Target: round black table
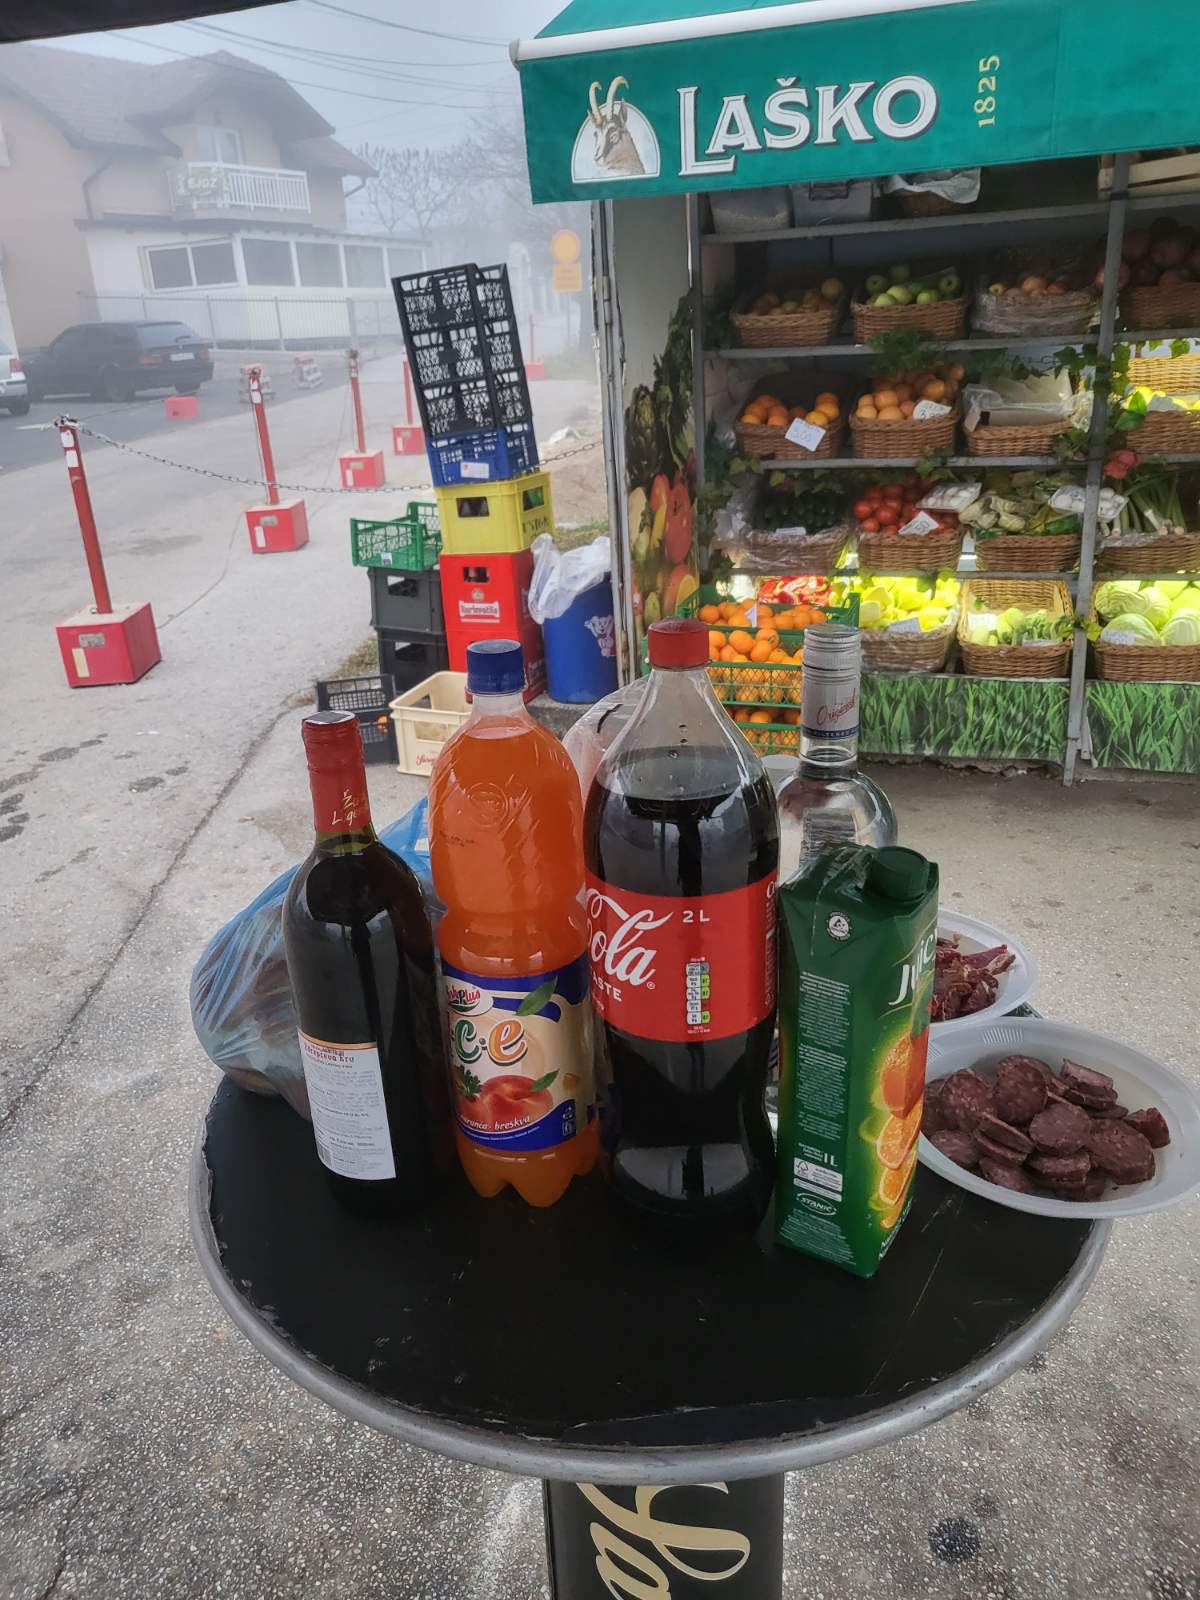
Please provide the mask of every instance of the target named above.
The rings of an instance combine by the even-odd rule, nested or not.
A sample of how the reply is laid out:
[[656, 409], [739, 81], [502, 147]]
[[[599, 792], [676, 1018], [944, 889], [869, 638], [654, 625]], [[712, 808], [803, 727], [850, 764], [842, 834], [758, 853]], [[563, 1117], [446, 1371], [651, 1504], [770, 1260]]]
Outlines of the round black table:
[[341, 1412], [434, 1452], [545, 1481], [551, 1593], [559, 1600], [603, 1600], [614, 1595], [770, 1600], [782, 1594], [783, 1473], [882, 1445], [956, 1410], [1024, 1365], [1069, 1318], [1099, 1264], [1110, 1225], [1042, 1219], [989, 1203], [919, 1168], [911, 1213], [876, 1278], [866, 1281], [772, 1243], [770, 1218], [755, 1238], [724, 1241], [685, 1259], [613, 1218], [600, 1174], [575, 1183], [556, 1207], [535, 1212], [509, 1194], [484, 1202], [462, 1180], [450, 1183], [424, 1213], [405, 1221], [364, 1220], [342, 1209], [326, 1184], [307, 1124], [282, 1101], [261, 1098], [226, 1082], [216, 1093], [196, 1145], [189, 1196], [194, 1245], [218, 1299], [247, 1338], [285, 1374]]

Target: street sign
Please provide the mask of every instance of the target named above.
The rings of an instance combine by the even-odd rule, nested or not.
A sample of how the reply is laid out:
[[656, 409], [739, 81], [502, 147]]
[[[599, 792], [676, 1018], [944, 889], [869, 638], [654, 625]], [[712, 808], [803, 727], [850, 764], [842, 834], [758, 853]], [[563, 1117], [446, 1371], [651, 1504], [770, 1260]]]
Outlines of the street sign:
[[567, 265], [578, 262], [581, 252], [581, 240], [574, 230], [563, 228], [558, 230], [552, 235], [549, 245], [549, 251], [552, 259], [556, 264]]
[[557, 293], [579, 293], [582, 289], [582, 267], [579, 261], [571, 263], [555, 263], [553, 269], [553, 288]]

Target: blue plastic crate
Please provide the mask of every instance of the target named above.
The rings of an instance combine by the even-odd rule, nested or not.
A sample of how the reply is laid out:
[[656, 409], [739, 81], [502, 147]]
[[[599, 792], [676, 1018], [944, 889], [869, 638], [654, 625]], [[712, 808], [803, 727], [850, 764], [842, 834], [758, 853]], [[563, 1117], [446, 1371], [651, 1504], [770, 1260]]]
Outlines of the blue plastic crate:
[[483, 429], [427, 438], [427, 451], [434, 483], [439, 487], [447, 487], [463, 483], [506, 480], [535, 470], [540, 466], [533, 422], [517, 422], [498, 428]]

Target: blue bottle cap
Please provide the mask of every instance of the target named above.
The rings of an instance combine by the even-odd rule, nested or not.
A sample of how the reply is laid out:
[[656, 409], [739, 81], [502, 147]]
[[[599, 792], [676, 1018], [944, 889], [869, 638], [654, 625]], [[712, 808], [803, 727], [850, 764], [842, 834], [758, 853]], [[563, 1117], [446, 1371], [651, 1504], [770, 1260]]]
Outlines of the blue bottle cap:
[[467, 666], [468, 688], [473, 694], [506, 694], [524, 691], [525, 677], [522, 646], [515, 640], [500, 639], [473, 642], [467, 648]]

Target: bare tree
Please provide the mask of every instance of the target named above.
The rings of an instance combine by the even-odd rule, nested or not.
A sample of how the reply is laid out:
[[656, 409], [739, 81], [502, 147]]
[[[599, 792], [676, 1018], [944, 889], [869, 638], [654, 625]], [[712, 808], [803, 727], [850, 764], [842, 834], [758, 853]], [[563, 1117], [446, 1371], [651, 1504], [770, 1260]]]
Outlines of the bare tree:
[[461, 147], [437, 148], [394, 147], [363, 145], [356, 152], [375, 168], [376, 175], [364, 185], [364, 198], [381, 225], [391, 234], [406, 227], [426, 236], [435, 224], [444, 222], [470, 175]]

